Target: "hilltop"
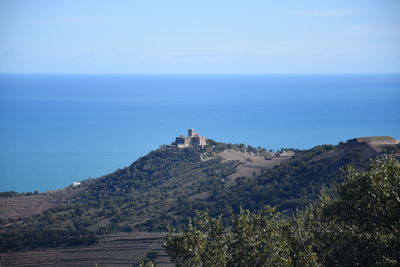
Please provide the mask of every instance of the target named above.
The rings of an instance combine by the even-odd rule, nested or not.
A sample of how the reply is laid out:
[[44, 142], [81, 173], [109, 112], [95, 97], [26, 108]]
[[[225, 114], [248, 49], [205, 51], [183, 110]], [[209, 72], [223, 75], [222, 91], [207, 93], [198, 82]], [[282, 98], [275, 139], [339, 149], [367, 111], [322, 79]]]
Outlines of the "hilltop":
[[[318, 199], [321, 188], [325, 186], [330, 187], [341, 180], [340, 168], [351, 165], [358, 169], [364, 169], [370, 159], [385, 154], [400, 158], [400, 146], [396, 144], [380, 144], [378, 149], [367, 142], [348, 142], [335, 145], [321, 145], [308, 150], [286, 149], [276, 152], [244, 145], [226, 144], [207, 139], [207, 146], [189, 146], [182, 148], [175, 146], [163, 146], [140, 158], [129, 166], [99, 178], [84, 181], [78, 186], [51, 193], [3, 198], [0, 201], [2, 207], [11, 202], [17, 209], [19, 204], [39, 199], [41, 208], [27, 212], [25, 207], [24, 212], [10, 214], [1, 209], [1, 240], [0, 247], [2, 251], [26, 248], [67, 245], [81, 245], [96, 242], [101, 235], [118, 232], [157, 231], [165, 231], [169, 225], [181, 230], [187, 222], [188, 217], [193, 217], [196, 210], [206, 210], [212, 215], [223, 215], [224, 220], [228, 220], [232, 212], [237, 213], [241, 207], [256, 211], [261, 210], [265, 204], [274, 206], [285, 214], [290, 214]], [[65, 197], [52, 198], [56, 193]]]

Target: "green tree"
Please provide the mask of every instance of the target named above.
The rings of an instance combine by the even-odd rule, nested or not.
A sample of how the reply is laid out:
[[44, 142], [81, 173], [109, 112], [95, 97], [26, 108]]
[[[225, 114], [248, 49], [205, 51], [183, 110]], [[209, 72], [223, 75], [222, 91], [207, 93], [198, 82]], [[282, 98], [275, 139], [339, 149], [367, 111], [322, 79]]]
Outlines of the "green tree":
[[292, 218], [283, 217], [273, 208], [267, 206], [259, 214], [252, 214], [247, 210], [240, 210], [240, 214], [233, 216], [232, 224], [229, 228], [222, 224], [221, 217], [211, 218], [205, 213], [198, 213], [194, 225], [190, 224], [187, 230], [180, 234], [170, 233], [165, 246], [172, 259], [182, 266], [400, 266], [400, 161], [387, 157], [374, 160], [366, 171], [358, 171], [350, 167], [344, 170], [345, 180], [332, 191], [323, 190], [319, 202], [300, 211]]
[[400, 162], [390, 158], [381, 158], [373, 161], [369, 168], [364, 172], [357, 171], [352, 168], [348, 168], [344, 171], [346, 178], [344, 182], [337, 187], [333, 195], [325, 191], [322, 195], [320, 201], [311, 209], [306, 210], [296, 217], [304, 217], [305, 225], [310, 236], [314, 237], [314, 250], [318, 253], [320, 261], [327, 266], [399, 266], [400, 260]]
[[198, 212], [195, 221], [195, 225], [190, 223], [187, 230], [184, 233], [175, 235], [171, 232], [167, 238], [166, 248], [173, 261], [177, 262], [179, 266], [290, 266], [292, 264], [289, 245], [285, 237], [284, 232], [288, 225], [279, 219], [280, 215], [274, 208], [266, 207], [260, 214], [252, 214], [247, 210], [241, 210], [239, 215], [234, 216], [233, 221], [233, 225], [230, 231], [223, 225], [221, 217], [211, 218], [204, 212]]
[[228, 266], [292, 266], [292, 261], [290, 255], [290, 248], [283, 232], [288, 229], [288, 223], [280, 218], [280, 214], [272, 207], [267, 206], [258, 214], [252, 214], [247, 210], [241, 210], [239, 215], [233, 217], [233, 226], [231, 230], [231, 241], [229, 245], [229, 262]]
[[220, 247], [217, 246], [218, 242], [224, 245], [225, 242], [221, 239], [223, 236], [223, 228], [221, 218], [210, 218], [205, 212], [198, 212], [195, 220], [196, 226], [190, 222], [187, 229], [184, 233], [176, 235], [173, 234], [171, 228], [167, 239], [166, 246], [168, 253], [174, 261], [178, 263], [178, 266], [207, 266], [204, 264], [212, 263], [218, 265], [208, 265], [211, 266], [225, 266], [224, 246]]

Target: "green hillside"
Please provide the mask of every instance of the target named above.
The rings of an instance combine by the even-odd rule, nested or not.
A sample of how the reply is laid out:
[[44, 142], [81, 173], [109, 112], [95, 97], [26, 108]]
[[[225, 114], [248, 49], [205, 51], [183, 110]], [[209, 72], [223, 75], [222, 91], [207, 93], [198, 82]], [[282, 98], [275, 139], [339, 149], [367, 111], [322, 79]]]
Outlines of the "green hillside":
[[221, 217], [210, 217], [204, 212], [199, 212], [183, 233], [170, 233], [167, 238], [166, 248], [173, 261], [180, 266], [298, 266], [399, 266], [400, 262], [399, 246], [400, 242], [400, 162], [392, 158], [383, 157], [373, 160], [367, 170], [357, 171], [350, 167], [344, 171], [344, 180], [330, 190], [324, 190], [319, 200], [299, 211], [293, 217], [284, 216], [272, 207], [266, 205], [260, 212], [252, 213], [247, 210], [242, 210], [237, 214], [232, 216], [231, 224], [227, 225], [222, 222]]
[[[222, 215], [227, 222], [232, 212], [237, 213], [241, 207], [255, 211], [261, 210], [266, 204], [274, 206], [287, 215], [299, 208], [316, 200], [322, 187], [334, 184], [341, 179], [340, 168], [350, 164], [358, 168], [364, 168], [370, 159], [384, 153], [376, 151], [366, 144], [356, 144], [322, 145], [309, 150], [299, 151], [291, 158], [272, 168], [262, 170], [260, 174], [241, 177], [234, 180], [229, 179], [241, 163], [237, 161], [224, 161], [218, 156], [219, 152], [231, 149], [264, 157], [268, 154], [265, 149], [241, 145], [226, 144], [208, 140], [209, 145], [202, 149], [187, 148], [183, 149], [164, 146], [139, 159], [129, 166], [113, 173], [96, 179], [84, 181], [81, 185], [84, 189], [67, 202], [30, 217], [19, 219], [1, 219], [0, 229], [1, 235], [0, 247], [2, 251], [34, 247], [84, 244], [95, 242], [98, 235], [115, 232], [148, 231], [165, 231], [169, 224], [180, 230], [186, 225], [188, 217], [193, 217], [196, 210], [206, 210], [212, 215]], [[390, 154], [397, 157], [400, 150], [398, 145], [390, 147]]]

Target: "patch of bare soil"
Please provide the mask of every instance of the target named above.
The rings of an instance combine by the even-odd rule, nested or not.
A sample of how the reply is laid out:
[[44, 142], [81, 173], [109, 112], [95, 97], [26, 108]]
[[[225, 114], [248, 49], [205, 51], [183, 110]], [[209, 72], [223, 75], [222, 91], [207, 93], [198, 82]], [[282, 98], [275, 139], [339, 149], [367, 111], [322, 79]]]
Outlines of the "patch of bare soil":
[[217, 154], [225, 161], [239, 161], [240, 163], [235, 172], [228, 177], [229, 181], [234, 181], [236, 178], [244, 176], [249, 177], [255, 175], [259, 175], [263, 169], [268, 169], [285, 161], [294, 155], [294, 152], [290, 151], [285, 151], [280, 154], [273, 157], [263, 157], [255, 155], [234, 150], [226, 150]]
[[156, 252], [159, 256], [154, 260], [159, 267], [163, 267], [176, 266], [170, 262], [169, 258], [162, 246], [165, 240], [166, 233], [152, 233], [142, 232], [140, 233], [121, 233], [103, 236], [98, 244], [86, 246], [75, 247], [51, 248], [47, 249], [18, 252], [0, 253], [0, 266], [4, 267], [11, 266], [19, 267], [44, 266], [90, 266], [113, 267], [131, 266], [137, 263], [140, 259], [144, 259], [148, 252]]
[[73, 197], [77, 193], [84, 190], [85, 186], [78, 186], [76, 187], [69, 187], [59, 190], [54, 191], [50, 191], [46, 193], [42, 193], [29, 196], [19, 196], [7, 198], [0, 198], [0, 218], [16, 218], [27, 217], [41, 212], [54, 206], [64, 203]]

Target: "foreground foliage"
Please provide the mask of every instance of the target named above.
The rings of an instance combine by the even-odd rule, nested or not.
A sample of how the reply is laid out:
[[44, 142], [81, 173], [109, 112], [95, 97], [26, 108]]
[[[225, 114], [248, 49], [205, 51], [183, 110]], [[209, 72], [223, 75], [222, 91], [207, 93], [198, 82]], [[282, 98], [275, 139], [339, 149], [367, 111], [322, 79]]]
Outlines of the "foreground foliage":
[[368, 169], [362, 172], [349, 168], [345, 170], [345, 181], [330, 192], [324, 190], [319, 201], [297, 213], [293, 218], [284, 218], [273, 208], [267, 206], [259, 213], [251, 213], [247, 210], [241, 210], [238, 215], [233, 216], [232, 226], [225, 226], [220, 217], [212, 218], [203, 212], [199, 212], [193, 224], [189, 224], [187, 230], [180, 234], [169, 234], [166, 244], [167, 250], [172, 259], [182, 266], [399, 266], [400, 259], [400, 161], [388, 158], [381, 158], [373, 161]]

